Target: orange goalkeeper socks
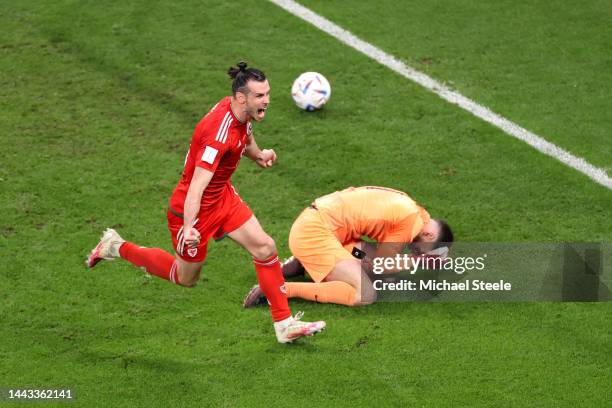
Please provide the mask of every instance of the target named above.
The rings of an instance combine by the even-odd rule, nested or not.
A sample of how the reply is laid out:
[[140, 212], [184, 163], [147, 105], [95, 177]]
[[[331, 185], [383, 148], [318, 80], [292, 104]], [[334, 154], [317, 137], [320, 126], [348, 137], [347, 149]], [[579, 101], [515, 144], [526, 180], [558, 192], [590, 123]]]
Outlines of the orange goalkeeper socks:
[[296, 297], [312, 301], [323, 303], [331, 303], [340, 304], [352, 307], [355, 303], [355, 299], [356, 289], [347, 283], [339, 281], [332, 281], [330, 282], [313, 283], [307, 282], [286, 282], [285, 285], [287, 292], [287, 297], [291, 298]]

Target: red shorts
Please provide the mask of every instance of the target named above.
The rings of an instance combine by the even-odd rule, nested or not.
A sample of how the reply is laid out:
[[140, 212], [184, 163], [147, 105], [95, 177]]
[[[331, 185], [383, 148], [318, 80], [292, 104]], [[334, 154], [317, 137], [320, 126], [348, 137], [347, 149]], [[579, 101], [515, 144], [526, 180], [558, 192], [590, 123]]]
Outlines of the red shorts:
[[209, 210], [201, 211], [198, 215], [194, 226], [200, 234], [200, 244], [195, 248], [189, 248], [184, 242], [182, 238], [183, 226], [183, 218], [176, 215], [169, 210], [167, 211], [168, 227], [172, 237], [173, 247], [177, 255], [182, 259], [188, 262], [204, 262], [207, 252], [207, 244], [210, 238], [217, 240], [221, 239], [227, 234], [237, 229], [250, 219], [253, 214], [252, 210], [248, 206], [240, 197], [234, 189], [229, 189], [221, 199], [219, 204], [214, 208]]

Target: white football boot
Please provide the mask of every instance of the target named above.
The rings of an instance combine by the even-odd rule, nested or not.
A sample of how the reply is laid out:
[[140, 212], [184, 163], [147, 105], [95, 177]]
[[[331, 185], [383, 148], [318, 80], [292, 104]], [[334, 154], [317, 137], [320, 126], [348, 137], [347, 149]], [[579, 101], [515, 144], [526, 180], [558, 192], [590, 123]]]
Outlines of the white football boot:
[[93, 268], [96, 264], [102, 260], [112, 260], [119, 257], [119, 247], [126, 241], [113, 229], [108, 228], [104, 232], [99, 243], [97, 245], [90, 253], [84, 264], [89, 268]]
[[282, 321], [273, 323], [275, 330], [277, 339], [279, 343], [289, 343], [300, 337], [307, 336], [312, 336], [320, 332], [326, 327], [326, 323], [324, 321], [310, 322], [304, 322], [300, 320], [303, 316], [303, 312], [299, 312], [294, 316], [290, 317]]

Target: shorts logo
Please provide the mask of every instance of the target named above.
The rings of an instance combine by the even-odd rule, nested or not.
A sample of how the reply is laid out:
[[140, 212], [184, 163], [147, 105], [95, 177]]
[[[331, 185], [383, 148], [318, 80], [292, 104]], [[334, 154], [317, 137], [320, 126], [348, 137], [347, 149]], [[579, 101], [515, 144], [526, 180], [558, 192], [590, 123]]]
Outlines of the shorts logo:
[[198, 249], [196, 248], [188, 248], [187, 251], [188, 256], [193, 258], [194, 257], [197, 255]]
[[280, 291], [282, 294], [286, 294], [286, 290], [285, 285], [283, 285], [279, 287]]

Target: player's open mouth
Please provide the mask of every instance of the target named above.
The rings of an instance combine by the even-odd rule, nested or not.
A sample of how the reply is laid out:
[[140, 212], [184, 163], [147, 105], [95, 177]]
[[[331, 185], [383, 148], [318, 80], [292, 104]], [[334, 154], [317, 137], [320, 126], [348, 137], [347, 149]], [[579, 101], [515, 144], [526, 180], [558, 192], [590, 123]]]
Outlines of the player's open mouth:
[[258, 115], [259, 113], [260, 115], [265, 113], [266, 109], [267, 108], [260, 108], [262, 109], [258, 109], [257, 111]]

